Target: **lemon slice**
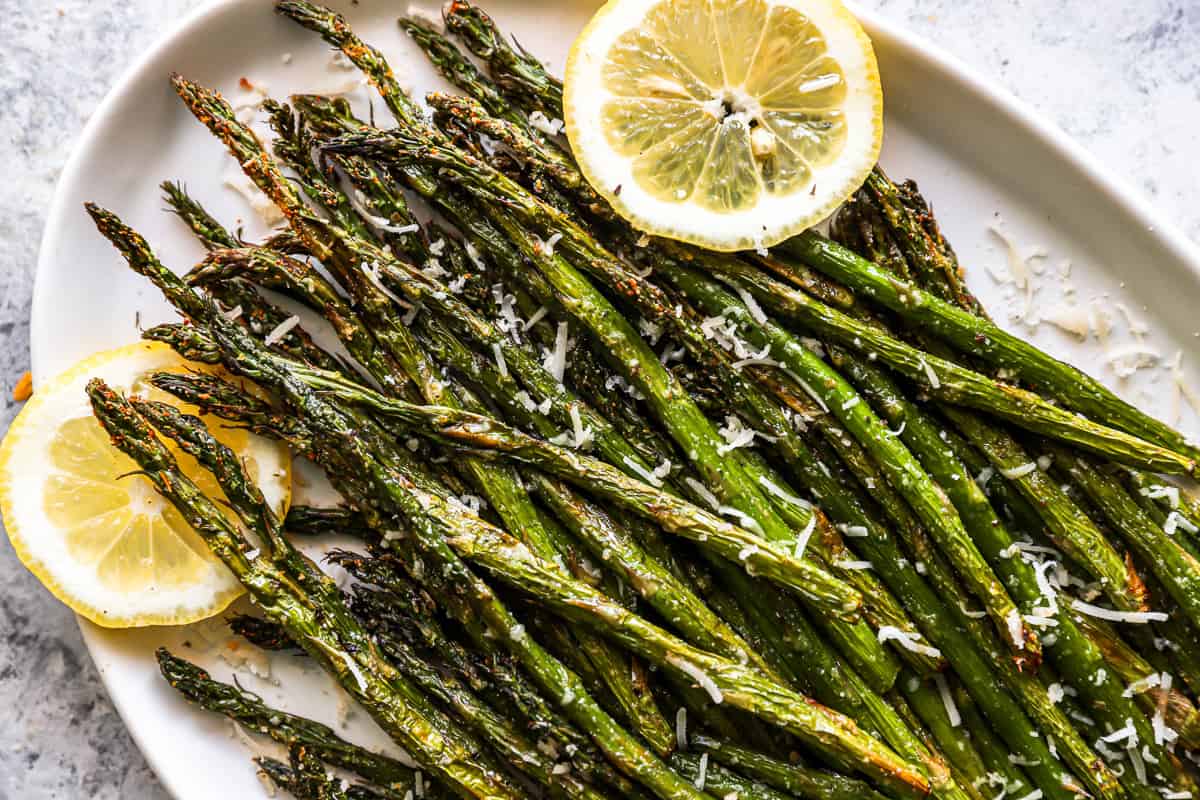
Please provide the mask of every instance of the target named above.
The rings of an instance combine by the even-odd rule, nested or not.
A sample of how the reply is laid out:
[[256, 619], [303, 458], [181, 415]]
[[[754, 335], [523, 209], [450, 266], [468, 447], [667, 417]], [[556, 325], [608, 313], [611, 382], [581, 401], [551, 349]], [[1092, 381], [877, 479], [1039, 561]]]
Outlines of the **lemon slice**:
[[564, 108], [567, 134], [580, 165], [591, 185], [640, 230], [722, 251], [767, 247], [807, 228], [827, 216], [860, 185], [877, 160], [882, 137], [882, 94], [874, 51], [861, 26], [839, 0], [610, 0], [593, 18], [570, 50], [565, 77]]
[[[16, 554], [53, 594], [81, 615], [106, 628], [189, 623], [222, 612], [244, 589], [173, 507], [156, 492], [132, 460], [118, 451], [93, 415], [85, 389], [88, 379], [98, 377], [120, 392], [170, 402], [192, 414], [197, 410], [158, 390], [145, 379], [150, 372], [194, 370], [217, 372], [218, 368], [186, 362], [162, 343], [140, 343], [90, 356], [39, 387], [13, 423], [0, 448], [0, 512]], [[291, 461], [285, 445], [249, 433], [213, 425], [213, 434], [241, 456], [272, 507], [282, 512], [290, 501]], [[211, 498], [224, 500], [216, 481], [189, 456], [172, 447], [184, 472]]]

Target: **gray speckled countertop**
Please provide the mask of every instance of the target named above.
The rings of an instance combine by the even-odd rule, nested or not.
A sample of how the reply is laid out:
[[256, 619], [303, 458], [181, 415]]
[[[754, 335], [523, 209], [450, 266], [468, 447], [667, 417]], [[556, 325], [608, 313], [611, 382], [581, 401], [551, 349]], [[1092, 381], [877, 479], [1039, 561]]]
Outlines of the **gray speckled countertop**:
[[[1200, 55], [1193, 46], [1200, 38], [1200, 6], [1192, 0], [1017, 0], [999, 4], [982, 0], [859, 0], [943, 46], [1031, 103], [1116, 169], [1140, 185], [1166, 217], [1200, 238], [1200, 158]], [[8, 165], [6, 180], [0, 182], [0, 432], [18, 410], [9, 397], [13, 384], [28, 367], [28, 325], [34, 266], [45, 216], [60, 169], [86, 119], [129, 62], [184, 13], [201, 4], [200, 0], [64, 0], [35, 3], [0, 0], [0, 138]], [[167, 796], [141, 758], [108, 700], [81, 641], [72, 615], [49, 596], [19, 564], [5, 540], [0, 543], [0, 800], [67, 798], [156, 800]]]

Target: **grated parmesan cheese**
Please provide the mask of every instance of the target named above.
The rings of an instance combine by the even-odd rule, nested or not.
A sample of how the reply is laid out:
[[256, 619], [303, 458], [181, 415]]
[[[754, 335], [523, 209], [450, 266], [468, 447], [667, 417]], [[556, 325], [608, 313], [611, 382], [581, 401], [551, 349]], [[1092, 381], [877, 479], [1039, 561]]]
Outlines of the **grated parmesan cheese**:
[[[657, 474], [658, 470], [657, 468], [653, 471], [646, 468], [639, 463], [628, 456], [624, 456], [623, 462], [646, 482], [658, 488], [663, 486], [662, 478]], [[668, 460], [668, 472], [670, 462]]]
[[941, 384], [937, 375], [928, 362], [928, 361], [922, 358], [920, 364], [932, 389], [936, 390], [940, 388]]
[[718, 499], [706, 486], [696, 479], [690, 476], [684, 478], [684, 483], [711, 506], [712, 510], [716, 511], [721, 505]]
[[945, 676], [939, 673], [934, 673], [933, 680], [938, 691], [952, 727], [960, 727], [962, 720], [961, 715], [956, 705], [946, 680]]
[[710, 676], [698, 666], [685, 659], [674, 656], [668, 656], [667, 661], [694, 680], [702, 688], [707, 692], [711, 700], [716, 704], [720, 705], [724, 699], [722, 692]]
[[906, 650], [936, 658], [941, 657], [941, 652], [937, 648], [919, 643], [923, 636], [917, 632], [907, 631], [891, 625], [881, 625], [877, 630], [877, 638], [880, 643], [885, 643], [889, 641], [895, 641]]
[[1024, 648], [1026, 642], [1024, 624], [1020, 614], [1015, 608], [1006, 615], [1005, 620], [1007, 626], [1010, 639], [1018, 649]]
[[752, 294], [744, 288], [737, 287], [737, 293], [745, 305], [751, 317], [757, 322], [761, 324], [767, 322], [768, 318], [767, 316]]
[[1163, 524], [1164, 533], [1168, 535], [1174, 535], [1177, 529], [1181, 528], [1190, 533], [1195, 534], [1198, 530], [1197, 526], [1192, 523], [1177, 511], [1170, 511]]
[[1171, 509], [1178, 509], [1180, 504], [1180, 492], [1179, 487], [1159, 485], [1155, 485], [1138, 490], [1140, 494], [1150, 499], [1167, 499]]
[[1122, 612], [1093, 605], [1077, 599], [1072, 601], [1071, 607], [1080, 613], [1109, 621], [1142, 624], [1165, 621], [1169, 618], [1167, 613], [1159, 612]]
[[1029, 462], [1010, 468], [1004, 468], [1000, 469], [1000, 473], [1006, 478], [1010, 480], [1016, 480], [1037, 471], [1038, 467], [1036, 462]]
[[718, 455], [725, 455], [738, 448], [751, 446], [758, 432], [746, 427], [740, 418], [734, 415], [727, 415], [725, 419], [725, 425], [717, 429], [726, 443], [717, 446]]
[[296, 315], [292, 315], [279, 324], [268, 333], [264, 339], [264, 344], [269, 347], [274, 345], [283, 340], [300, 322], [300, 318]]
[[697, 789], [701, 791], [705, 789], [709, 753], [703, 753], [700, 757], [697, 776], [694, 784]]
[[269, 197], [260, 190], [254, 182], [239, 169], [235, 168], [227, 168], [223, 178], [223, 185], [240, 195], [247, 203], [255, 214], [268, 226], [274, 226], [283, 221], [285, 217], [282, 212]]
[[553, 350], [549, 352], [543, 365], [546, 370], [561, 384], [563, 380], [566, 366], [568, 330], [567, 322], [559, 322], [557, 326], [555, 341]]
[[765, 476], [760, 476], [758, 482], [771, 494], [791, 504], [804, 508], [811, 508], [813, 504], [784, 490], [774, 482]]
[[492, 348], [495, 361], [499, 372], [502, 377], [508, 377], [509, 374], [506, 362], [501, 345], [498, 343], [493, 343]]
[[797, 536], [793, 553], [793, 558], [799, 560], [803, 558], [807, 546], [816, 526], [816, 515], [812, 514], [805, 526]]
[[564, 124], [562, 120], [556, 118], [552, 119], [547, 117], [541, 110], [535, 110], [528, 115], [528, 120], [530, 126], [550, 136], [556, 136], [562, 131]]

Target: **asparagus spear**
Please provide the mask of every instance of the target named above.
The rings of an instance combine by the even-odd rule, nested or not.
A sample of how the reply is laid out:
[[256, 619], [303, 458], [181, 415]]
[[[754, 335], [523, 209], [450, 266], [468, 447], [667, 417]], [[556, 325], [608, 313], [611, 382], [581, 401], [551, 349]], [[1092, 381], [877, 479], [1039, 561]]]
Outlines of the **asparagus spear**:
[[[958, 782], [965, 787], [971, 787], [978, 795], [978, 787], [985, 782], [988, 770], [970, 737], [965, 735], [961, 727], [961, 720], [951, 719], [937, 689], [911, 673], [905, 673], [898, 682], [898, 691], [903, 693], [908, 705], [941, 747], [954, 770]], [[946, 682], [949, 678], [939, 674], [933, 677], [933, 682]]]
[[488, 114], [507, 120], [511, 124], [518, 126], [526, 133], [531, 133], [527, 117], [520, 114], [506, 100], [497, 89], [462, 52], [436, 30], [419, 20], [412, 18], [400, 18], [399, 26], [419, 46], [436, 69], [451, 83], [467, 92], [487, 109]]
[[220, 248], [238, 248], [243, 244], [235, 237], [198, 203], [188, 195], [182, 184], [165, 180], [160, 186], [167, 201], [176, 215], [194, 232], [201, 243], [209, 250]]
[[1097, 419], [1105, 420], [1127, 432], [1168, 449], [1176, 455], [1174, 470], [1191, 473], [1200, 450], [1188, 442], [1182, 434], [1126, 403], [1097, 381], [1074, 367], [1054, 359], [1034, 346], [1010, 334], [993, 324], [934, 296], [917, 286], [901, 280], [816, 233], [808, 232], [784, 243], [783, 249], [856, 291], [882, 304], [911, 323], [945, 340], [962, 352], [983, 358], [1047, 392], [1065, 405]]
[[728, 767], [777, 789], [808, 800], [882, 800], [882, 796], [860, 781], [776, 760], [768, 756], [727, 741], [700, 734], [691, 737], [690, 742], [693, 747], [710, 755], [712, 759]]
[[799, 377], [810, 392], [851, 431], [863, 446], [873, 451], [893, 486], [903, 494], [952, 560], [963, 578], [982, 601], [997, 627], [1018, 651], [1036, 652], [1036, 636], [1025, 636], [1018, 611], [966, 533], [953, 506], [912, 455], [887, 429], [845, 380], [782, 329], [770, 321], [759, 323], [744, 305], [712, 282], [687, 269], [672, 268], [668, 275], [709, 313], [736, 321], [755, 347], [769, 346], [774, 358]]
[[[488, 696], [493, 705], [498, 701], [524, 722], [531, 735], [537, 735], [540, 748], [552, 743], [548, 752], [566, 753], [584, 775], [601, 779], [625, 795], [639, 795], [635, 786], [613, 769], [587, 737], [556, 711], [518, 669], [512, 659], [498, 649], [472, 652], [449, 634], [438, 617], [434, 616], [432, 598], [404, 576], [392, 556], [382, 555], [368, 558], [358, 554], [340, 551], [330, 554], [330, 560], [345, 568], [360, 581], [384, 588], [369, 590], [356, 588], [353, 606], [356, 614], [369, 616], [375, 624], [434, 658], [467, 685]], [[570, 649], [576, 649], [574, 640], [568, 639]]]
[[635, 589], [663, 618], [695, 645], [711, 652], [752, 664], [769, 675], [771, 670], [727, 624], [713, 613], [692, 593], [691, 589], [629, 540], [616, 533], [619, 523], [601, 508], [573, 494], [559, 483], [540, 475], [533, 475], [532, 482], [537, 492], [593, 554]]
[[299, 800], [400, 800], [402, 795], [387, 789], [374, 790], [361, 786], [347, 786], [339, 779], [327, 773], [319, 758], [302, 744], [289, 748], [289, 765], [268, 757], [258, 757], [254, 761], [274, 785], [284, 789]]
[[453, 677], [439, 672], [423, 660], [403, 641], [377, 629], [374, 634], [383, 652], [412, 680], [428, 694], [454, 713], [462, 722], [478, 732], [503, 760], [547, 790], [552, 797], [602, 800], [603, 795], [584, 783], [568, 769], [563, 769], [539, 750], [511, 721], [495, 711]]
[[389, 398], [337, 376], [297, 365], [294, 374], [313, 388], [332, 393], [346, 401], [359, 403], [413, 432], [441, 443], [497, 452], [548, 471], [661, 526], [665, 530], [714, 550], [731, 562], [741, 564], [750, 573], [766, 577], [790, 589], [829, 612], [850, 617], [857, 613], [862, 601], [856, 592], [828, 577], [826, 573], [746, 529], [734, 525], [647, 482], [634, 480], [610, 465], [571, 450], [535, 438], [486, 416], [444, 407], [420, 406]]
[[937, 228], [936, 222], [914, 186], [906, 190], [893, 184], [877, 165], [865, 182], [863, 190], [874, 197], [882, 219], [894, 236], [902, 241], [902, 249], [912, 255], [909, 264], [923, 280], [917, 280], [921, 285], [938, 294], [941, 299], [955, 304], [977, 316], [984, 317], [983, 309], [979, 302], [967, 289], [957, 261], [949, 256], [947, 244]]
[[848, 348], [880, 360], [914, 382], [932, 397], [992, 414], [1028, 430], [1076, 445], [1123, 463], [1174, 474], [1189, 474], [1195, 466], [1192, 457], [1061, 409], [1032, 392], [997, 382], [935, 353], [922, 351], [893, 337], [873, 325], [858, 320], [807, 295], [786, 286], [750, 266], [730, 263], [723, 268], [722, 277], [752, 293], [757, 302]]
[[994, 733], [992, 729], [977, 711], [973, 698], [964, 690], [959, 687], [952, 688], [955, 704], [973, 743], [989, 770], [986, 783], [990, 793], [1000, 787], [1014, 797], [1024, 797], [1035, 790], [1019, 765], [1013, 763], [1009, 749]]
[[1193, 625], [1200, 625], [1200, 563], [1156, 525], [1126, 493], [1118, 480], [1103, 471], [1091, 460], [1056, 447], [1053, 451], [1057, 468], [1067, 473], [1080, 486], [1109, 522], [1112, 529], [1118, 533], [1159, 579]]
[[[950, 494], [979, 545], [1023, 604], [1037, 615], [1054, 614], [1055, 645], [1050, 651], [1053, 661], [1083, 693], [1093, 711], [1115, 729], [1129, 719], [1136, 719], [1140, 737], [1148, 736], [1146, 723], [1134, 711], [1132, 703], [1106, 675], [1104, 656], [1080, 630], [1078, 615], [1068, 614], [1047, 597], [1031, 567], [1022, 558], [1006, 558], [1015, 548], [1013, 540], [997, 517], [973, 474], [982, 468], [982, 464], [969, 462], [970, 453], [954, 433], [945, 429], [922, 408], [906, 399], [887, 375], [874, 366], [835, 350], [840, 366], [888, 416]], [[991, 427], [962, 410], [944, 409], [971, 427], [990, 434], [997, 444], [1016, 445], [1007, 433]], [[1154, 751], [1179, 789], [1191, 783], [1177, 769], [1170, 756], [1155, 743]], [[886, 234], [882, 234], [869, 253], [891, 265], [894, 260], [886, 249]], [[909, 268], [902, 252], [895, 268], [905, 275]], [[936, 230], [936, 223], [929, 219], [924, 227]], [[968, 457], [967, 469], [958, 459]], [[965, 289], [958, 289], [957, 296], [968, 294]], [[1042, 521], [1033, 514], [1039, 528]], [[1100, 547], [1108, 547], [1101, 539]]]
[[[302, 24], [318, 32], [332, 44], [341, 48], [346, 55], [368, 74], [397, 118], [408, 128], [441, 142], [440, 135], [423, 125], [414, 106], [391, 77], [385, 62], [377, 52], [366, 47], [353, 34], [338, 16], [305, 3], [284, 3], [280, 8]], [[518, 273], [523, 270], [513, 251], [489, 224], [480, 225], [475, 216], [456, 217], [460, 225], [491, 245], [513, 263]], [[410, 185], [425, 197], [441, 201], [443, 195], [437, 191], [437, 183], [425, 165], [412, 165], [401, 169]], [[533, 244], [528, 235], [505, 217], [493, 218], [508, 234], [523, 242], [528, 253]], [[358, 131], [362, 128], [349, 120], [343, 112], [327, 117], [335, 129]], [[755, 611], [760, 629], [770, 635], [770, 625], [765, 623], [766, 611], [761, 606]], [[749, 598], [743, 602], [756, 604], [760, 598]], [[453, 215], [458, 209], [443, 204]], [[773, 531], [781, 536], [784, 532], [775, 527]], [[803, 646], [802, 650], [806, 655], [812, 649]]]
[[[272, 533], [266, 553], [251, 557], [252, 547], [212, 502], [179, 470], [174, 459], [131, 405], [97, 380], [88, 385], [94, 411], [119, 448], [137, 462], [159, 491], [170, 500], [245, 586], [268, 615], [285, 626], [290, 636], [339, 680], [343, 687], [370, 712], [371, 716], [429, 772], [464, 795], [478, 797], [518, 797], [495, 772], [484, 766], [450, 729], [425, 717], [412, 703], [418, 694], [381, 655], [336, 598], [331, 581], [318, 596], [299, 594], [293, 587], [298, 579], [320, 588], [319, 571], [280, 538], [268, 507], [259, 508], [260, 518]], [[229, 496], [238, 492], [236, 481], [249, 486], [236, 457], [208, 436], [205, 449], [236, 474], [217, 474]]]
[[167, 682], [191, 702], [208, 711], [222, 714], [246, 728], [269, 737], [286, 746], [303, 745], [313, 755], [325, 762], [351, 771], [370, 782], [402, 794], [412, 788], [414, 781], [414, 770], [390, 757], [372, 752], [342, 739], [329, 726], [267, 706], [260, 697], [245, 690], [215, 680], [204, 670], [170, 653], [163, 647], [156, 651], [159, 668]]
[[682, 774], [716, 796], [725, 797], [732, 795], [741, 800], [787, 800], [788, 796], [760, 783], [749, 780], [711, 760], [708, 754], [697, 756], [684, 753], [676, 753], [671, 760], [671, 764]]
[[448, 29], [461, 39], [473, 54], [487, 62], [491, 75], [498, 85], [516, 105], [532, 104], [551, 118], [562, 119], [562, 83], [548, 72], [539, 60], [518, 45], [510, 45], [487, 14], [464, 0], [456, 0], [445, 7], [444, 18]]

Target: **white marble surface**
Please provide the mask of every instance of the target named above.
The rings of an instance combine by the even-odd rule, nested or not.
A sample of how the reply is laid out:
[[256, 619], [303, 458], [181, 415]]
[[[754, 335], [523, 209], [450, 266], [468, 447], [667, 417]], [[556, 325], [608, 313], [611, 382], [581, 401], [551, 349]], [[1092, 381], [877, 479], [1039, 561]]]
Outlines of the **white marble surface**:
[[[1200, 239], [1200, 206], [1196, 202], [1200, 180], [1200, 108], [1200, 4], [1191, 0], [1013, 0], [1004, 4], [979, 0], [859, 0], [947, 48], [1039, 109], [1148, 194], [1164, 215]], [[12, 386], [28, 366], [29, 300], [41, 230], [57, 176], [77, 134], [101, 97], [133, 58], [199, 0], [64, 0], [34, 3], [0, 0], [0, 143], [6, 156], [6, 179], [0, 182], [0, 431], [18, 410], [8, 397]], [[0, 800], [67, 798], [155, 800], [168, 797], [142, 760], [108, 701], [79, 638], [73, 617], [27, 575], [4, 540], [0, 549]]]

